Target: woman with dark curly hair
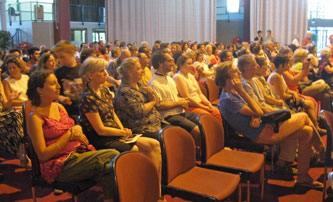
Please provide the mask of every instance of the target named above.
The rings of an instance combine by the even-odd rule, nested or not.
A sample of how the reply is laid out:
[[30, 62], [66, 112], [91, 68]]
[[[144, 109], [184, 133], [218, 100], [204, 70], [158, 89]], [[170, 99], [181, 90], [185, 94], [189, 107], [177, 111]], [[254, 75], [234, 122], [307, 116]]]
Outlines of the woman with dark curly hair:
[[38, 158], [40, 162], [40, 168], [42, 177], [49, 183], [58, 182], [70, 182], [88, 179], [94, 180], [102, 185], [104, 192], [104, 201], [112, 202], [112, 192], [110, 184], [113, 179], [109, 171], [109, 166], [112, 159], [119, 153], [115, 150], [109, 149], [100, 150], [96, 151], [94, 147], [90, 145], [80, 126], [75, 124], [73, 120], [68, 115], [65, 109], [61, 104], [54, 102], [60, 96], [60, 86], [55, 75], [51, 71], [41, 70], [33, 73], [29, 80], [27, 94], [33, 106], [34, 106], [27, 120], [27, 129]]

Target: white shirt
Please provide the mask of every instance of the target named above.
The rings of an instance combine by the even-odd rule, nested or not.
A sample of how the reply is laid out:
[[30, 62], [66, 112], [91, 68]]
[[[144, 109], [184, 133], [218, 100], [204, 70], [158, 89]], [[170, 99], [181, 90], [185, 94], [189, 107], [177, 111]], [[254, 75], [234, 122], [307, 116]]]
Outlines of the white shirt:
[[293, 44], [298, 47], [300, 46], [299, 40], [296, 38], [292, 41], [292, 45]]
[[193, 75], [189, 73], [186, 77], [182, 72], [178, 72], [173, 78], [182, 77], [186, 82], [187, 87], [189, 95], [193, 100], [199, 103], [201, 102], [201, 99], [198, 93], [198, 90], [199, 86]]
[[[158, 73], [155, 73], [149, 83], [149, 84], [159, 97], [160, 101], [163, 102], [167, 101], [170, 102], [178, 102], [178, 93], [175, 82], [174, 81], [171, 77], [162, 75]], [[184, 110], [182, 106], [178, 106], [176, 107], [171, 109], [165, 110], [159, 110], [160, 114], [161, 114], [162, 118], [164, 118], [168, 116], [179, 114], [184, 112]]]
[[9, 77], [6, 79], [5, 79], [8, 83], [11, 89], [11, 91], [17, 91], [15, 92], [20, 93], [19, 97], [17, 99], [21, 101], [27, 101], [28, 99], [28, 98], [26, 94], [28, 84], [29, 76], [22, 74], [20, 79], [18, 80], [15, 79], [11, 77]]

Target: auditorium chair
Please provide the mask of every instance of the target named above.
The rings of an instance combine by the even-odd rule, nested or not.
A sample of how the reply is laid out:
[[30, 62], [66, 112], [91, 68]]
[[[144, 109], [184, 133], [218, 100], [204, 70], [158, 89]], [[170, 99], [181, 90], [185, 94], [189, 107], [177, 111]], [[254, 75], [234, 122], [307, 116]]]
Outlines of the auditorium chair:
[[124, 152], [115, 157], [111, 162], [111, 173], [113, 177], [112, 187], [114, 195], [113, 202], [154, 202], [159, 201], [160, 186], [158, 176], [157, 170], [155, 166], [151, 160], [145, 155], [139, 152], [134, 152], [130, 151], [128, 152]]
[[[259, 144], [254, 142], [250, 139], [239, 133], [234, 129], [233, 129], [227, 121], [222, 117], [222, 121], [224, 130], [224, 145], [233, 149], [238, 149], [247, 151], [252, 152], [260, 153], [264, 154], [265, 158], [270, 157], [271, 162], [271, 166], [270, 167], [271, 171], [274, 171], [274, 164], [277, 154], [278, 156], [279, 151], [278, 144], [269, 145], [265, 144]], [[269, 153], [271, 155], [269, 156], [268, 155]]]
[[[327, 131], [327, 144], [325, 158], [324, 174], [324, 178], [323, 185], [324, 183], [323, 196], [323, 201], [325, 200], [326, 194], [326, 184], [327, 176], [328, 172], [327, 171], [328, 167], [333, 167], [333, 147], [332, 149], [333, 141], [332, 135], [333, 133], [333, 113], [331, 112], [322, 110], [321, 113], [321, 114], [324, 118], [323, 120], [324, 126]], [[332, 194], [332, 191], [330, 187], [329, 190]]]
[[229, 172], [237, 173], [241, 173], [241, 178], [246, 179], [247, 187], [247, 201], [250, 202], [250, 179], [253, 174], [260, 172], [261, 196], [261, 200], [263, 199], [264, 183], [264, 155], [257, 153], [226, 149], [224, 146], [224, 132], [223, 127], [221, 122], [217, 119], [209, 114], [202, 114], [197, 117], [201, 134], [201, 160], [202, 166], [207, 168]]
[[49, 183], [44, 180], [41, 175], [40, 167], [40, 163], [36, 153], [34, 149], [30, 138], [27, 131], [26, 123], [26, 119], [27, 119], [30, 112], [32, 111], [33, 107], [31, 103], [31, 101], [27, 101], [27, 102], [23, 104], [22, 110], [23, 116], [23, 125], [24, 135], [26, 138], [28, 142], [28, 156], [30, 157], [32, 166], [32, 174], [31, 178], [32, 188], [32, 193], [33, 201], [36, 202], [36, 193], [35, 188], [38, 187], [45, 188], [49, 188], [53, 190], [56, 189], [71, 193], [73, 201], [76, 202], [78, 201], [78, 194], [96, 185], [96, 182], [91, 180], [83, 180], [81, 181], [68, 183], [58, 182]]
[[220, 94], [220, 90], [218, 86], [216, 85], [214, 80], [209, 78], [208, 77], [206, 81], [205, 81], [207, 96], [208, 100], [213, 104], [211, 105], [215, 105], [216, 106], [219, 102]]
[[241, 196], [240, 175], [236, 174], [218, 171], [197, 166], [195, 162], [195, 142], [191, 135], [185, 130], [179, 127], [171, 126], [161, 129], [159, 138], [162, 155], [162, 194], [166, 194], [179, 197], [191, 201], [220, 201], [228, 199], [232, 193], [234, 193], [238, 186], [238, 200], [241, 201]]

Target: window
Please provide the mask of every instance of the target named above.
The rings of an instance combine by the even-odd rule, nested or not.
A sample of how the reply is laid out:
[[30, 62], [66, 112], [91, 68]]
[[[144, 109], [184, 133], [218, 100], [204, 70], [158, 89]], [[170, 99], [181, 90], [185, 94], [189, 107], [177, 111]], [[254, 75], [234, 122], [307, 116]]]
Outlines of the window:
[[105, 31], [103, 30], [95, 30], [93, 33], [93, 40], [92, 40], [93, 42], [97, 41], [97, 42], [101, 41], [101, 40], [105, 42], [106, 40]]
[[84, 29], [72, 29], [71, 32], [71, 41], [75, 41], [83, 43], [86, 43], [86, 30]]
[[330, 43], [328, 39], [330, 35], [333, 35], [333, 13], [331, 9], [333, 5], [333, 1], [329, 0], [309, 0], [308, 3], [308, 24], [309, 30], [313, 33], [311, 38], [313, 40], [317, 47], [317, 51], [319, 52], [322, 48], [326, 47]]
[[239, 0], [227, 0], [227, 9], [229, 13], [237, 13], [239, 12], [240, 4]]

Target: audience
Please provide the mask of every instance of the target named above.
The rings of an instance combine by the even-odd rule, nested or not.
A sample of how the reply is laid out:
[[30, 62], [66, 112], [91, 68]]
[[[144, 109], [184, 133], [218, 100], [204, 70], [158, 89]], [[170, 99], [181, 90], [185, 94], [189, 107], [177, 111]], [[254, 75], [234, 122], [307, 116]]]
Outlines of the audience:
[[7, 67], [9, 72], [9, 77], [5, 79], [3, 83], [4, 87], [4, 90], [6, 97], [10, 97], [11, 93], [18, 93], [18, 96], [14, 99], [12, 101], [12, 108], [15, 109], [21, 109], [24, 102], [28, 100], [26, 93], [29, 76], [21, 73], [26, 69], [26, 63], [17, 57], [10, 57], [6, 62]]
[[[102, 41], [92, 43], [90, 48], [82, 43], [80, 52], [69, 41], [60, 41], [51, 52], [46, 46], [39, 60], [32, 47], [29, 52], [32, 66], [31, 72], [21, 58], [21, 49], [11, 49], [12, 54], [1, 53], [0, 63], [5, 70], [0, 76], [5, 77], [3, 85], [0, 79], [0, 143], [11, 155], [18, 155], [23, 166], [30, 159], [24, 155], [22, 141], [22, 114], [19, 110], [28, 97], [34, 106], [28, 118], [28, 131], [40, 162], [42, 176], [49, 182], [66, 182], [89, 179], [99, 182], [103, 187], [105, 201], [111, 201], [110, 175], [107, 171], [111, 159], [120, 152], [129, 151], [139, 151], [151, 158], [159, 173], [161, 169], [161, 154], [158, 140], [160, 130], [167, 125], [174, 125], [186, 129], [194, 138], [198, 155], [201, 143], [200, 132], [196, 119], [198, 114], [209, 113], [221, 122], [223, 117], [234, 129], [258, 144], [280, 144], [280, 152], [275, 171], [279, 174], [291, 173], [291, 165], [295, 160], [298, 144], [298, 175], [296, 185], [313, 188], [321, 188], [322, 184], [313, 180], [308, 174], [310, 158], [323, 161], [324, 148], [318, 133], [325, 134], [326, 130], [320, 128], [317, 121], [316, 101], [320, 101], [322, 109], [331, 111], [331, 101], [333, 81], [330, 49], [322, 49], [319, 63], [315, 47], [312, 43], [307, 45], [308, 53], [304, 50], [295, 48], [294, 56], [289, 48], [285, 47], [279, 50], [279, 43], [274, 41], [268, 29], [264, 46], [262, 34], [258, 32], [257, 42], [244, 42], [240, 45], [209, 42], [176, 41], [169, 44], [156, 40], [151, 50], [147, 41], [142, 41], [138, 50], [135, 42], [131, 43], [114, 41], [114, 46], [110, 43]], [[265, 113], [283, 108], [289, 108], [292, 112], [291, 119], [279, 124], [279, 133], [274, 133], [271, 124], [263, 124], [260, 117]], [[212, 105], [202, 92], [207, 78], [215, 79], [216, 84], [223, 88], [218, 108]], [[89, 167], [97, 167], [91, 173]], [[84, 147], [88, 152], [80, 153]], [[82, 125], [75, 125], [73, 119]]]
[[131, 57], [131, 52], [129, 50], [125, 49], [123, 50], [122, 50], [120, 55], [118, 59], [114, 61], [111, 61], [108, 66], [107, 69], [108, 74], [112, 77], [117, 80], [119, 80], [119, 75], [117, 71], [117, 69], [125, 59]]
[[178, 68], [178, 72], [173, 78], [176, 84], [178, 92], [181, 97], [189, 100], [188, 108], [184, 110], [189, 111], [199, 114], [207, 113], [212, 115], [222, 122], [222, 119], [219, 110], [211, 104], [209, 100], [203, 95], [201, 91], [198, 83], [195, 78], [191, 73], [194, 67], [192, 61], [192, 59], [186, 56], [179, 56], [177, 63]]
[[243, 56], [239, 57], [238, 64], [238, 68], [242, 74], [242, 85], [247, 94], [255, 100], [259, 105], [259, 106], [264, 113], [270, 112], [275, 110], [277, 109], [273, 107], [266, 102], [264, 94], [259, 85], [254, 79], [257, 74], [258, 70], [257, 69], [257, 64], [253, 56], [249, 55], [241, 55]]
[[60, 100], [64, 106], [71, 117], [76, 121], [79, 114], [78, 105], [80, 96], [83, 90], [82, 80], [79, 75], [80, 65], [76, 61], [74, 56], [76, 51], [76, 47], [68, 41], [61, 40], [63, 41], [58, 42], [53, 50], [56, 55], [60, 65], [60, 67], [55, 70], [55, 74], [59, 83], [61, 87], [60, 94], [66, 98]]
[[155, 107], [159, 105], [159, 99], [155, 92], [152, 89], [152, 88], [140, 82], [144, 71], [140, 63], [138, 58], [132, 57], [124, 60], [122, 64], [118, 69], [121, 79], [121, 84], [117, 90], [114, 101], [114, 105], [116, 113], [125, 127], [131, 129], [134, 133], [138, 134], [142, 134], [146, 137], [150, 137], [158, 140], [158, 134], [161, 128], [161, 123], [162, 119], [160, 114]]
[[331, 93], [330, 86], [322, 80], [317, 80], [313, 82], [309, 80], [307, 76], [310, 70], [311, 66], [311, 59], [306, 66], [304, 65], [307, 58], [307, 51], [303, 49], [297, 49], [293, 55], [293, 65], [290, 71], [283, 72], [283, 76], [288, 86], [288, 88], [297, 92], [301, 92], [304, 95], [313, 97], [317, 101], [321, 101], [322, 109], [330, 111], [331, 109]]
[[192, 134], [195, 140], [197, 145], [200, 145], [200, 131], [196, 121], [197, 114], [193, 112], [184, 111], [184, 109], [188, 108], [190, 102], [188, 98], [179, 98], [177, 89], [176, 84], [172, 78], [166, 75], [172, 70], [174, 64], [173, 59], [169, 53], [157, 52], [152, 56], [152, 64], [156, 71], [149, 83], [149, 84], [159, 97], [160, 102], [157, 108], [165, 120], [173, 125], [182, 127]]
[[204, 55], [200, 50], [197, 54], [196, 60], [193, 64], [193, 65], [198, 73], [196, 76], [196, 80], [203, 82], [204, 81], [208, 78], [213, 78], [215, 74], [215, 71], [211, 68], [205, 63], [203, 62], [204, 58]]
[[103, 149], [114, 148], [121, 152], [128, 151], [139, 151], [147, 155], [154, 163], [157, 169], [160, 170], [161, 164], [161, 156], [159, 142], [155, 139], [144, 137], [140, 137], [132, 143], [126, 143], [126, 139], [133, 137], [132, 130], [124, 127], [114, 110], [113, 101], [113, 96], [109, 89], [104, 86], [107, 76], [106, 68], [108, 64], [104, 59], [91, 57], [85, 60], [80, 70], [80, 75], [83, 79], [85, 86], [85, 88], [81, 96], [79, 105], [80, 113], [79, 121], [83, 128], [83, 131], [87, 136], [92, 145], [93, 145], [98, 149]]
[[333, 69], [332, 65], [330, 61], [331, 54], [331, 50], [328, 48], [323, 48], [320, 53], [320, 58], [321, 58], [319, 62], [319, 74], [324, 81], [329, 85], [332, 90], [333, 87]]
[[262, 92], [265, 100], [266, 102], [276, 108], [284, 108], [284, 101], [281, 99], [276, 99], [270, 87], [265, 78], [266, 74], [267, 76], [268, 64], [266, 58], [262, 57], [256, 57], [255, 59], [258, 65], [258, 67], [257, 74], [255, 78], [253, 78], [257, 83], [261, 89]]
[[41, 56], [39, 61], [38, 64], [38, 68], [36, 68], [40, 70], [44, 69], [49, 70], [53, 72], [54, 72], [57, 67], [57, 62], [55, 54], [51, 52], [47, 53], [45, 53]]
[[273, 91], [274, 96], [280, 99], [284, 100], [289, 107], [296, 112], [305, 111], [309, 116], [313, 123], [316, 127], [316, 129], [322, 133], [325, 133], [325, 130], [320, 128], [319, 127], [317, 120], [316, 110], [312, 101], [307, 100], [302, 97], [295, 91], [289, 89], [283, 76], [283, 73], [289, 70], [291, 66], [292, 61], [293, 60], [286, 55], [280, 54], [275, 58], [274, 62], [276, 69], [275, 71], [271, 73], [267, 81]]
[[[61, 104], [53, 102], [60, 94], [60, 86], [55, 75], [51, 71], [41, 70], [33, 73], [29, 81], [27, 94], [34, 107], [27, 120], [27, 129], [35, 151], [40, 162], [40, 169], [42, 177], [49, 183], [58, 182], [70, 182], [88, 179], [94, 180], [102, 185], [104, 192], [104, 201], [112, 201], [112, 190], [110, 185], [112, 180], [109, 170], [110, 161], [119, 153], [115, 150], [107, 149], [95, 151], [95, 148], [91, 145], [82, 131], [81, 126], [75, 124], [73, 120], [68, 115], [65, 109]], [[85, 146], [87, 151], [82, 153], [82, 146]]]
[[[18, 156], [20, 159], [21, 166], [25, 166], [27, 162], [29, 167], [31, 165], [30, 160], [25, 154], [24, 150], [24, 146], [22, 143], [23, 134], [22, 121], [22, 113], [19, 111], [11, 109], [12, 101], [16, 99], [20, 94], [15, 91], [10, 93], [9, 97], [6, 96], [2, 82], [0, 76], [0, 145], [10, 154], [14, 156]], [[0, 75], [2, 70], [0, 69]]]
[[139, 62], [143, 70], [143, 74], [141, 80], [140, 78], [140, 82], [146, 85], [148, 85], [149, 82], [152, 77], [152, 73], [150, 69], [150, 61], [148, 57], [145, 53], [138, 53], [137, 56], [139, 58]]
[[314, 127], [308, 116], [304, 113], [293, 114], [290, 119], [280, 124], [278, 133], [274, 133], [271, 124], [264, 125], [260, 120], [260, 116], [262, 116], [263, 112], [257, 102], [252, 99], [245, 91], [242, 87], [241, 80], [241, 74], [238, 69], [229, 62], [225, 62], [218, 66], [216, 70], [216, 76], [215, 81], [217, 85], [223, 87], [223, 91], [221, 95], [219, 106], [222, 115], [231, 126], [245, 136], [260, 144], [271, 144], [280, 143], [280, 152], [278, 160], [276, 164], [281, 167], [287, 167], [289, 162], [293, 162], [295, 159], [297, 142], [291, 141], [294, 143], [293, 148], [287, 141], [297, 139], [299, 144], [298, 151], [298, 170], [297, 185], [306, 187], [317, 188], [322, 188], [323, 184], [313, 180], [311, 176], [308, 173], [311, 154], [311, 145], [316, 146], [323, 154], [323, 146], [319, 144], [314, 144], [318, 137], [314, 133]]

